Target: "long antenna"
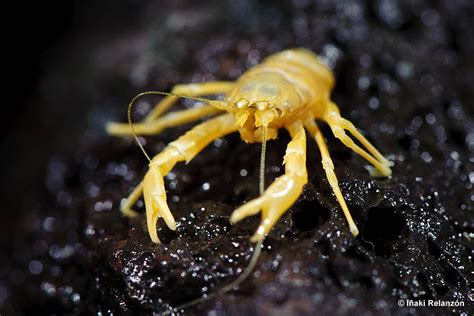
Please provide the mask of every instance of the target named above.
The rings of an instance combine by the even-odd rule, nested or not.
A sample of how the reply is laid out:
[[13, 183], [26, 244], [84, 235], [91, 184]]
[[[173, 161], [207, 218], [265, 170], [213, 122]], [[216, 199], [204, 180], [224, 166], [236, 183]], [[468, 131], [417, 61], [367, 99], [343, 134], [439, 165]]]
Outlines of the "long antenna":
[[132, 108], [136, 101], [136, 100], [145, 95], [151, 94], [155, 94], [150, 91], [146, 91], [148, 92], [143, 92], [135, 96], [129, 103], [127, 112], [128, 122], [133, 135], [139, 147], [149, 162], [151, 162], [151, 159], [141, 143], [140, 140], [135, 132], [131, 116]]
[[[255, 246], [254, 251], [248, 265], [242, 274], [236, 279], [222, 288], [218, 291], [210, 294], [205, 297], [200, 297], [188, 302], [181, 305], [177, 307], [172, 310], [174, 312], [196, 305], [209, 300], [217, 296], [238, 288], [238, 286], [244, 282], [251, 274], [254, 269], [261, 254], [261, 249], [265, 238], [261, 238]], [[263, 195], [265, 188], [265, 162], [266, 154], [267, 132], [267, 125], [263, 125], [262, 144], [260, 164], [259, 185], [259, 189], [260, 195]], [[168, 311], [163, 314], [166, 315], [172, 312]]]
[[227, 104], [225, 101], [213, 100], [208, 99], [204, 98], [187, 96], [164, 92], [158, 91], [145, 91], [141, 93], [132, 98], [128, 106], [127, 114], [128, 118], [128, 122], [130, 126], [133, 135], [138, 145], [145, 156], [151, 163], [151, 159], [141, 143], [134, 129], [133, 123], [131, 118], [132, 108], [137, 100], [143, 96], [148, 95], [157, 95], [172, 96], [199, 101], [206, 103], [219, 109], [225, 109]]
[[[261, 238], [255, 246], [254, 251], [248, 265], [242, 274], [236, 279], [216, 292], [210, 294], [205, 297], [200, 297], [179, 306], [170, 311], [163, 312], [163, 315], [167, 315], [173, 312], [202, 303], [217, 296], [238, 288], [238, 286], [248, 278], [254, 269], [261, 253], [261, 249], [265, 238]], [[169, 93], [158, 91], [145, 91], [133, 97], [128, 105], [127, 116], [131, 131], [139, 147], [147, 159], [151, 162], [151, 159], [141, 143], [135, 131], [131, 117], [132, 109], [137, 100], [143, 96], [148, 95], [158, 95], [175, 96], [181, 98], [185, 98], [200, 101], [211, 105], [219, 109], [225, 109], [227, 103], [223, 101], [211, 100], [203, 98], [178, 95], [173, 93]], [[264, 125], [263, 128], [261, 156], [260, 163], [259, 186], [260, 195], [264, 194], [265, 186], [265, 162], [266, 154], [267, 132], [267, 125]]]
[[210, 294], [204, 297], [201, 297], [188, 302], [179, 306], [175, 308], [171, 311], [167, 311], [162, 315], [165, 315], [196, 305], [209, 300], [217, 296], [225, 293], [237, 288], [241, 283], [245, 281], [254, 269], [259, 257], [261, 253], [261, 249], [263, 244], [264, 238], [260, 239], [255, 246], [251, 259], [248, 265], [242, 274], [238, 278], [222, 288], [218, 291]]
[[259, 191], [260, 195], [263, 195], [265, 190], [265, 165], [266, 153], [267, 133], [267, 125], [263, 125], [263, 135], [261, 153], [260, 165], [259, 182]]

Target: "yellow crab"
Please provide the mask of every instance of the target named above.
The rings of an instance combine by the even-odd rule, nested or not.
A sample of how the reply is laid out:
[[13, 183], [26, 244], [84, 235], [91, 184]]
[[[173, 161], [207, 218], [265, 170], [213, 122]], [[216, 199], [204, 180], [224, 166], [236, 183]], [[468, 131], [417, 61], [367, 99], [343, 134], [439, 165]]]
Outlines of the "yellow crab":
[[[276, 138], [280, 128], [286, 128], [291, 136], [284, 158], [285, 174], [278, 178], [264, 191], [263, 172], [260, 176], [261, 196], [248, 202], [234, 211], [230, 219], [233, 224], [262, 210], [262, 220], [251, 240], [260, 243], [278, 220], [298, 198], [307, 182], [306, 155], [306, 129], [314, 138], [321, 152], [323, 169], [347, 220], [350, 230], [355, 237], [358, 233], [358, 229], [352, 218], [341, 192], [324, 136], [316, 125], [315, 120], [326, 121], [335, 136], [375, 167], [373, 175], [386, 177], [391, 175], [390, 163], [356, 128], [351, 122], [341, 116], [337, 105], [330, 100], [330, 94], [335, 82], [332, 71], [311, 51], [299, 48], [287, 50], [271, 55], [261, 63], [248, 70], [235, 82], [207, 82], [174, 86], [171, 93], [150, 91], [139, 94], [130, 102], [128, 114], [130, 124], [108, 123], [107, 130], [110, 135], [134, 135], [138, 139], [136, 135], [156, 135], [164, 129], [195, 121], [205, 116], [217, 115], [196, 126], [170, 144], [161, 152], [151, 159], [141, 147], [150, 162], [149, 169], [144, 178], [122, 205], [122, 212], [128, 216], [134, 216], [133, 206], [143, 193], [145, 204], [149, 235], [154, 242], [159, 243], [156, 226], [159, 215], [163, 218], [169, 228], [176, 230], [175, 220], [167, 204], [163, 177], [180, 161], [188, 162], [213, 140], [238, 130], [245, 143], [262, 142], [262, 157], [264, 157], [266, 140]], [[167, 95], [148, 115], [143, 122], [132, 125], [130, 119], [131, 107], [138, 98], [148, 94]], [[189, 98], [205, 102], [204, 106], [171, 113], [162, 116], [180, 97]], [[223, 101], [204, 99], [199, 96], [225, 94]], [[356, 138], [364, 148], [355, 143], [346, 131]]]

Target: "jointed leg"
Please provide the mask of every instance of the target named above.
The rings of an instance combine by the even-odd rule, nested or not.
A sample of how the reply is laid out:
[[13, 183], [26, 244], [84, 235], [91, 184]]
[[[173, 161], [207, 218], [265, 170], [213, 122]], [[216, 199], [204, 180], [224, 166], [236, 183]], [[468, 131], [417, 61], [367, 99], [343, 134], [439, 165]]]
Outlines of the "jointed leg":
[[142, 194], [143, 190], [143, 179], [135, 188], [132, 192], [127, 198], [121, 206], [121, 211], [123, 215], [128, 217], [130, 218], [135, 217], [138, 213], [133, 210], [132, 208], [133, 206], [138, 200]]
[[338, 182], [336, 175], [334, 171], [334, 165], [330, 156], [327, 146], [326, 142], [323, 135], [314, 121], [311, 119], [305, 122], [305, 126], [315, 139], [320, 150], [321, 155], [322, 159], [322, 164], [326, 174], [326, 176], [335, 195], [343, 211], [349, 225], [350, 230], [353, 235], [357, 236], [359, 232], [357, 227], [353, 220], [339, 187]]
[[[180, 95], [184, 95], [193, 97], [198, 96], [227, 93], [234, 86], [234, 82], [224, 82], [216, 81], [214, 82], [210, 82], [187, 84], [183, 84], [174, 86], [171, 92], [172, 93]], [[160, 116], [170, 108], [173, 104], [177, 102], [178, 97], [174, 96], [166, 96], [162, 101], [158, 103], [150, 113], [145, 117], [144, 121], [149, 122], [154, 120]]]
[[[329, 107], [328, 111], [323, 118], [328, 123], [336, 138], [340, 139], [345, 145], [353, 150], [373, 165], [376, 169], [377, 173], [374, 173], [373, 176], [379, 176], [386, 177], [391, 175], [390, 163], [354, 126], [350, 121], [341, 117], [335, 105]], [[348, 130], [353, 135], [368, 149], [368, 152], [355, 143], [345, 132], [344, 130]]]
[[[149, 169], [144, 178], [143, 183], [143, 193], [146, 209], [148, 230], [152, 241], [158, 243], [159, 239], [157, 235], [156, 224], [159, 216], [162, 216], [168, 227], [174, 231], [177, 227], [173, 216], [170, 211], [166, 201], [166, 193], [163, 178], [174, 166], [177, 162], [182, 161], [188, 162], [205, 147], [211, 142], [216, 139], [232, 132], [236, 131], [235, 120], [231, 114], [224, 114], [199, 124], [175, 141], [171, 143], [160, 153], [153, 158], [149, 165]], [[128, 207], [136, 200], [140, 193], [140, 184], [130, 197], [131, 202], [128, 201], [123, 204]]]
[[262, 209], [262, 219], [257, 231], [251, 239], [252, 243], [262, 240], [282, 215], [287, 211], [300, 195], [304, 186], [307, 182], [306, 157], [306, 139], [304, 127], [301, 122], [297, 122], [286, 128], [289, 130], [292, 139], [288, 145], [284, 159], [285, 169], [285, 174], [274, 181], [267, 189], [263, 195], [247, 203], [235, 210], [230, 219], [232, 223], [237, 222], [246, 217], [256, 214]]
[[[134, 132], [138, 135], [155, 135], [167, 128], [174, 127], [195, 121], [207, 115], [213, 115], [221, 112], [221, 110], [209, 105], [205, 105], [198, 108], [193, 108], [181, 111], [169, 113], [156, 120], [139, 123], [134, 123]], [[117, 123], [109, 123], [107, 126], [107, 132], [111, 135], [133, 135], [132, 131], [130, 128], [129, 124]]]
[[[169, 95], [156, 105], [154, 109], [146, 116], [143, 123], [138, 123], [134, 124], [134, 129], [137, 134], [156, 134], [168, 127], [172, 127], [176, 126], [197, 120], [203, 116], [213, 114], [221, 112], [220, 111], [207, 105], [199, 108], [194, 108], [170, 114], [155, 122], [155, 120], [170, 108], [179, 98], [174, 95]], [[193, 97], [214, 94], [226, 93], [233, 87], [234, 83], [230, 82], [207, 82], [201, 83], [182, 85], [177, 85], [172, 89], [172, 93], [182, 95]], [[109, 123], [106, 128], [108, 133], [112, 135], [130, 135], [132, 132], [128, 123]]]

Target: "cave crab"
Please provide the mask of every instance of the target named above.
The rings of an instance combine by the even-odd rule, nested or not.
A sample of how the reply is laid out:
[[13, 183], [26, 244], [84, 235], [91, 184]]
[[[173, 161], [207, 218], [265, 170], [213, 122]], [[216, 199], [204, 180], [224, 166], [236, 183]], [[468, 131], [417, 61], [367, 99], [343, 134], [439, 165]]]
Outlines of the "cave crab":
[[[341, 116], [338, 107], [329, 97], [335, 82], [333, 73], [314, 53], [306, 49], [299, 48], [286, 50], [269, 56], [261, 63], [243, 73], [236, 82], [210, 82], [176, 85], [170, 93], [155, 91], [140, 92], [129, 104], [128, 113], [129, 124], [111, 123], [107, 124], [107, 132], [112, 135], [133, 135], [149, 161], [149, 168], [144, 178], [122, 205], [121, 210], [125, 216], [136, 216], [132, 208], [142, 194], [145, 202], [148, 232], [153, 242], [159, 243], [156, 226], [159, 216], [163, 218], [169, 229], [176, 230], [176, 222], [168, 206], [163, 178], [180, 161], [189, 161], [211, 142], [230, 133], [238, 131], [246, 143], [262, 142], [262, 151], [260, 177], [260, 197], [246, 203], [233, 212], [229, 220], [234, 223], [262, 211], [261, 222], [252, 238], [251, 242], [261, 242], [281, 216], [288, 210], [301, 194], [303, 187], [307, 182], [306, 155], [306, 130], [314, 138], [319, 148], [326, 177], [346, 218], [351, 233], [357, 237], [358, 230], [341, 192], [325, 139], [315, 121], [322, 120], [328, 124], [335, 137], [366, 160], [374, 167], [372, 175], [386, 177], [391, 175], [390, 163], [357, 129], [351, 122]], [[285, 174], [276, 179], [265, 191], [263, 173], [266, 141], [276, 138], [280, 128], [288, 129], [291, 138], [284, 157]], [[171, 143], [160, 153], [150, 159], [136, 135], [156, 135], [164, 129], [195, 121], [206, 116], [214, 117], [198, 125]], [[148, 94], [166, 95], [147, 116], [142, 123], [131, 124], [131, 108], [137, 99]], [[205, 105], [163, 115], [180, 97], [203, 101]], [[224, 100], [209, 100], [200, 96], [224, 94]], [[350, 133], [363, 147], [359, 146], [346, 132]]]
[[[130, 101], [128, 108], [128, 124], [108, 123], [107, 132], [112, 135], [133, 135], [143, 153], [149, 161], [149, 168], [144, 178], [120, 207], [124, 215], [131, 217], [137, 215], [132, 207], [143, 194], [145, 203], [148, 232], [153, 242], [159, 243], [156, 225], [160, 215], [170, 229], [176, 230], [176, 223], [167, 203], [163, 177], [180, 161], [188, 162], [212, 141], [236, 131], [240, 133], [241, 139], [248, 143], [262, 142], [259, 186], [260, 196], [246, 203], [233, 212], [229, 220], [233, 223], [261, 212], [262, 219], [251, 241], [257, 243], [248, 266], [239, 277], [216, 292], [198, 298], [176, 307], [175, 311], [197, 304], [238, 287], [252, 272], [259, 257], [265, 237], [279, 219], [297, 200], [308, 180], [306, 165], [306, 130], [314, 138], [320, 151], [323, 168], [330, 185], [345, 216], [352, 236], [357, 236], [359, 232], [341, 192], [325, 138], [315, 121], [321, 120], [327, 123], [335, 137], [370, 163], [373, 167], [371, 174], [376, 177], [387, 177], [391, 175], [391, 164], [357, 129], [351, 122], [341, 116], [338, 107], [329, 97], [335, 82], [333, 73], [316, 54], [306, 49], [300, 48], [286, 50], [269, 56], [261, 63], [243, 73], [236, 82], [209, 82], [179, 85], [175, 86], [170, 93], [158, 91], [147, 91], [139, 94]], [[280, 128], [287, 129], [291, 137], [284, 157], [285, 173], [265, 189], [264, 175], [266, 144], [267, 140], [276, 138]], [[177, 126], [195, 121], [206, 116], [215, 116], [199, 124], [170, 144], [152, 159], [146, 152], [137, 135], [154, 135], [166, 128]], [[131, 110], [136, 100], [143, 96], [154, 94], [166, 96], [146, 117], [142, 123], [132, 124]], [[163, 115], [181, 97], [203, 102], [205, 105]], [[201, 96], [224, 94], [224, 100], [210, 100]], [[346, 132], [350, 133], [363, 147], [355, 142]]]

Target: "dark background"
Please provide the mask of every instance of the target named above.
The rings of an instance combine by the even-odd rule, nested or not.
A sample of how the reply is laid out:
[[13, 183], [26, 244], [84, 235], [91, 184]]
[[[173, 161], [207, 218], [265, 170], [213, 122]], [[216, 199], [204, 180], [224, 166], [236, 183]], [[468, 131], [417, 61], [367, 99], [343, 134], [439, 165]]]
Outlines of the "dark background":
[[[8, 48], [4, 50], [7, 55], [5, 76], [7, 85], [0, 125], [1, 133], [1, 158], [4, 169], [4, 176], [2, 180], [2, 195], [5, 202], [3, 213], [16, 214], [21, 210], [27, 210], [34, 206], [29, 203], [44, 194], [44, 174], [48, 159], [55, 153], [65, 153], [73, 149], [72, 139], [77, 138], [84, 126], [87, 115], [93, 105], [94, 95], [85, 93], [94, 75], [93, 71], [86, 73], [81, 70], [88, 64], [88, 47], [94, 47], [105, 32], [126, 32], [127, 25], [126, 21], [135, 17], [143, 3], [139, 5], [137, 1], [124, 1], [119, 5], [112, 1], [49, 1], [45, 3], [32, 2], [28, 3], [19, 2], [10, 6], [6, 12], [12, 15], [13, 24], [7, 29], [5, 42]], [[62, 96], [66, 101], [60, 104], [50, 104]], [[82, 100], [76, 99], [83, 91], [85, 95]], [[23, 193], [31, 197], [27, 199], [22, 198]], [[71, 94], [70, 101], [64, 94]], [[11, 187], [18, 188], [12, 192]]]
[[14, 122], [32, 105], [38, 82], [48, 63], [55, 55], [60, 54], [60, 46], [68, 37], [70, 32], [78, 24], [77, 15], [83, 6], [93, 1], [49, 1], [45, 3], [32, 2], [28, 4], [19, 2], [15, 5], [11, 5], [6, 11], [19, 27], [15, 29], [8, 29], [4, 43], [9, 43], [8, 48], [3, 51], [7, 54], [8, 86], [9, 92], [6, 96], [10, 102], [10, 106], [5, 106], [4, 113], [1, 123], [3, 133], [16, 127]]

